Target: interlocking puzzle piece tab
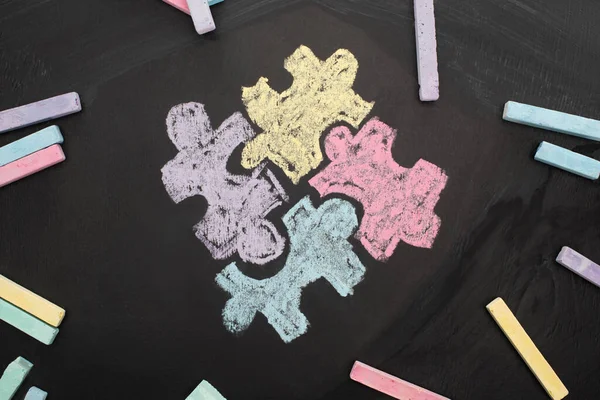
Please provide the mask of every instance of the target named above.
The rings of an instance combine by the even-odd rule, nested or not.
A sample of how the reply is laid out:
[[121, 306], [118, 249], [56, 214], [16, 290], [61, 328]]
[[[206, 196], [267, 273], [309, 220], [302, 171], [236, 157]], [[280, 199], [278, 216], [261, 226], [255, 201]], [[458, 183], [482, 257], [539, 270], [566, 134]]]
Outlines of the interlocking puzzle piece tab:
[[214, 132], [203, 105], [199, 103], [186, 103], [173, 107], [169, 113], [166, 123], [169, 137], [179, 150], [177, 156], [162, 168], [163, 184], [173, 200], [178, 203], [189, 197], [196, 196], [204, 196], [209, 204], [205, 217], [194, 227], [197, 236], [207, 247], [215, 259], [225, 259], [237, 252], [244, 261], [256, 264], [264, 264], [276, 258], [283, 252], [285, 240], [272, 223], [266, 219], [267, 214], [287, 199], [287, 195], [273, 174], [261, 164], [255, 169], [251, 176], [231, 174], [227, 169], [227, 162], [232, 152], [241, 144], [252, 138], [255, 134], [250, 125], [240, 113], [233, 114]]
[[307, 195], [284, 215], [283, 221], [289, 232], [290, 250], [284, 267], [273, 277], [261, 280], [253, 279], [244, 275], [233, 262], [216, 277], [217, 284], [232, 296], [223, 310], [223, 317], [226, 328], [232, 332], [243, 332], [251, 324], [257, 312], [262, 313], [284, 341], [289, 342], [305, 333], [308, 328], [308, 320], [300, 310], [300, 301], [302, 290], [311, 283], [321, 278], [325, 278], [341, 296], [348, 296], [364, 276], [365, 268], [355, 253], [347, 239], [353, 234], [358, 225], [354, 207], [347, 201], [340, 199], [328, 200], [317, 209], [312, 205]]
[[243, 88], [242, 98], [250, 117], [264, 131], [248, 142], [242, 153], [242, 167], [252, 169], [268, 158], [281, 168], [295, 185], [300, 179], [320, 164], [323, 158], [319, 141], [321, 136], [327, 127], [337, 122], [345, 122], [357, 128], [373, 107], [373, 103], [366, 102], [352, 89], [358, 69], [358, 61], [347, 49], [339, 49], [325, 61], [320, 61], [308, 47], [302, 45], [285, 61], [284, 68], [293, 75], [294, 81], [290, 88], [279, 94], [269, 86], [267, 78], [260, 78], [256, 86]]
[[396, 131], [384, 123], [375, 118], [367, 122], [357, 135], [353, 136], [347, 127], [335, 127], [326, 138], [325, 143], [326, 154], [332, 162], [309, 181], [310, 185], [316, 188], [322, 196], [334, 193], [344, 194], [359, 201], [364, 206], [364, 214], [357, 237], [372, 256], [378, 260], [385, 261], [391, 256], [400, 240], [417, 247], [431, 248], [440, 228], [441, 219], [433, 212], [447, 181], [447, 177], [443, 170], [435, 165], [420, 159], [413, 168], [407, 169], [398, 165], [392, 158], [391, 149], [396, 137]]

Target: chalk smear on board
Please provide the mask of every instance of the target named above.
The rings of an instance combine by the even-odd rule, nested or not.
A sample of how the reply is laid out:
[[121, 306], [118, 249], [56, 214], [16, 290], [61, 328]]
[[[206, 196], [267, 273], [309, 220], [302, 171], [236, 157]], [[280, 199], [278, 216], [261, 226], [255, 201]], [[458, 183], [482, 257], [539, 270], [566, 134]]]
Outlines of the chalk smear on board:
[[394, 161], [391, 152], [396, 136], [396, 131], [376, 118], [372, 118], [354, 137], [347, 127], [337, 127], [331, 130], [325, 140], [325, 151], [331, 162], [308, 182], [323, 196], [334, 193], [341, 193], [357, 200], [364, 206], [364, 215], [356, 236], [374, 258], [385, 261], [392, 255], [400, 240], [417, 247], [431, 248], [440, 228], [441, 220], [435, 213], [434, 209], [446, 184], [448, 178], [442, 169], [433, 164], [420, 159], [413, 167], [408, 169], [400, 166]]
[[245, 145], [242, 155], [242, 167], [247, 168], [254, 168], [267, 158], [279, 166], [294, 184], [320, 164], [323, 158], [320, 147], [320, 137], [330, 124], [343, 121], [357, 128], [375, 104], [364, 101], [352, 88], [358, 71], [358, 62], [352, 53], [345, 49], [339, 49], [325, 61], [320, 61], [308, 47], [300, 46], [284, 63], [285, 69], [290, 72], [294, 79], [291, 87], [280, 94], [269, 87], [267, 78], [261, 77], [255, 86], [242, 88], [242, 99], [250, 117], [263, 131]]
[[284, 215], [283, 221], [289, 232], [290, 250], [284, 267], [274, 277], [258, 280], [246, 276], [238, 269], [235, 263], [229, 264], [216, 278], [216, 283], [233, 297], [227, 302], [223, 311], [223, 321], [227, 329], [232, 332], [241, 332], [247, 329], [254, 319], [257, 312], [262, 313], [284, 341], [288, 343], [305, 333], [309, 324], [307, 319], [300, 309], [300, 305], [302, 290], [311, 283], [324, 277], [342, 297], [353, 293], [353, 289], [363, 278], [366, 269], [355, 253], [347, 239], [355, 232], [358, 222], [354, 207], [347, 201], [340, 199], [327, 200], [317, 210], [306, 196]]
[[205, 245], [215, 259], [226, 259], [237, 252], [244, 261], [256, 264], [265, 264], [281, 255], [285, 246], [285, 239], [271, 222], [266, 219], [267, 214], [287, 200], [287, 195], [273, 174], [261, 164], [249, 176], [231, 174], [227, 169], [227, 162], [235, 148], [254, 137], [255, 133], [249, 124], [240, 113], [234, 113], [214, 132], [203, 105], [199, 103], [187, 103], [175, 106], [170, 111], [166, 120], [168, 136], [180, 152], [162, 168], [162, 180], [167, 191], [176, 204], [191, 196], [204, 196], [209, 204], [204, 218], [194, 227], [197, 236]]

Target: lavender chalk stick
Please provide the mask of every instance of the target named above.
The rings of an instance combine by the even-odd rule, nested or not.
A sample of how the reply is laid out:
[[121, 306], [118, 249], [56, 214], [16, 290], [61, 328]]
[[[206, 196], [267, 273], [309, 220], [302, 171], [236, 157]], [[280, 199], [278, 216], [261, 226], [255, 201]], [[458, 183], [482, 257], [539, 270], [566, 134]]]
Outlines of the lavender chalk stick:
[[72, 92], [47, 99], [0, 112], [0, 133], [6, 132], [38, 123], [58, 118], [81, 111], [81, 103], [78, 93]]
[[188, 4], [195, 28], [198, 34], [202, 35], [211, 31], [214, 31], [216, 28], [212, 15], [209, 4], [207, 0], [188, 0]]
[[580, 154], [546, 142], [542, 142], [539, 147], [535, 155], [535, 160], [564, 170], [583, 177], [593, 180], [597, 180], [600, 176], [600, 161], [590, 158]]
[[561, 112], [510, 101], [506, 103], [503, 115], [504, 120], [525, 125], [592, 140], [600, 141], [600, 121], [595, 120]]
[[600, 287], [600, 266], [579, 253], [570, 248], [565, 246], [558, 255], [556, 261], [563, 266], [597, 286]]
[[28, 391], [26, 395], [24, 400], [45, 400], [47, 397], [47, 392], [44, 391], [36, 387], [31, 387]]
[[414, 0], [414, 6], [418, 75], [418, 80], [420, 87], [419, 97], [421, 101], [435, 101], [439, 99], [439, 79], [437, 53], [437, 47], [435, 21], [434, 10], [434, 0]]
[[63, 144], [63, 137], [60, 130], [57, 126], [51, 126], [7, 145], [0, 148], [0, 167], [56, 144]]

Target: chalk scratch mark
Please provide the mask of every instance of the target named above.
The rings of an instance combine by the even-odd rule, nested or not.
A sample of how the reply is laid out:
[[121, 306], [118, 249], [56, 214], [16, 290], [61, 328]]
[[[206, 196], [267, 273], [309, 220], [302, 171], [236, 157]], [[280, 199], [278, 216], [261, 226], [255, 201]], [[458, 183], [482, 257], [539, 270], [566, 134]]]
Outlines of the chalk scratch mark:
[[349, 202], [339, 199], [328, 200], [316, 210], [307, 196], [286, 213], [282, 221], [289, 230], [290, 250], [284, 268], [271, 278], [259, 280], [246, 277], [233, 262], [216, 277], [217, 284], [231, 295], [223, 311], [223, 320], [227, 329], [232, 332], [241, 332], [247, 329], [254, 319], [257, 312], [261, 312], [286, 344], [305, 333], [308, 328], [308, 320], [300, 310], [300, 300], [303, 288], [321, 278], [325, 278], [341, 296], [347, 296], [353, 293], [353, 287], [361, 281], [366, 269], [354, 252], [351, 245], [347, 240], [356, 230], [358, 223], [354, 208]]

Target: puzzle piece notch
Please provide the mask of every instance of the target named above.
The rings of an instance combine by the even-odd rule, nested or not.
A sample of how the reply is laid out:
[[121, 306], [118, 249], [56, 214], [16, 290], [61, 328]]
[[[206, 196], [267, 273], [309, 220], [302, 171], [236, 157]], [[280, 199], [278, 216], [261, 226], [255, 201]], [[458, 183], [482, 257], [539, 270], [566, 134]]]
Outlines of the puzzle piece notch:
[[334, 192], [344, 194], [357, 200], [364, 206], [364, 216], [356, 236], [371, 255], [377, 260], [385, 261], [392, 255], [400, 240], [417, 247], [431, 248], [438, 233], [441, 223], [440, 218], [434, 213], [434, 209], [446, 184], [448, 178], [442, 169], [433, 164], [421, 159], [410, 170], [399, 166], [392, 157], [391, 149], [396, 137], [396, 131], [376, 118], [372, 118], [354, 137], [347, 127], [334, 127], [325, 140], [326, 153], [331, 163], [309, 181], [310, 185], [316, 188], [323, 197]]
[[176, 157], [162, 168], [162, 178], [164, 186], [172, 199], [177, 203], [193, 196], [204, 196], [208, 203], [208, 208], [204, 217], [194, 228], [196, 235], [209, 250], [215, 259], [226, 259], [237, 252], [244, 261], [256, 264], [265, 264], [282, 254], [285, 244], [285, 238], [279, 233], [274, 225], [265, 218], [267, 214], [287, 200], [287, 195], [273, 174], [261, 164], [248, 176], [231, 174], [227, 169], [227, 162], [233, 151], [241, 144], [253, 138], [255, 134], [250, 125], [240, 113], [233, 113], [215, 132], [211, 127], [211, 123], [203, 105], [199, 103], [184, 103], [171, 108], [167, 118], [168, 135], [179, 151]]
[[352, 90], [358, 69], [358, 62], [352, 53], [345, 49], [339, 49], [325, 61], [320, 61], [308, 47], [300, 46], [284, 63], [285, 69], [292, 74], [294, 80], [290, 88], [279, 94], [268, 85], [268, 78], [261, 77], [254, 87], [243, 87], [242, 92], [242, 100], [252, 121], [264, 130], [248, 143], [242, 151], [242, 167], [252, 169], [268, 158], [281, 168], [294, 184], [298, 184], [301, 178], [317, 167], [324, 160], [320, 147], [320, 137], [329, 126], [337, 122], [345, 122], [357, 128], [373, 107], [374, 103], [368, 103]]
[[216, 283], [233, 297], [225, 304], [223, 312], [224, 324], [229, 331], [236, 333], [246, 330], [254, 319], [257, 312], [262, 313], [284, 341], [288, 343], [305, 333], [309, 324], [307, 319], [300, 309], [301, 291], [309, 284], [321, 278], [325, 278], [341, 296], [345, 297], [353, 293], [353, 289], [363, 278], [366, 269], [354, 252], [347, 239], [355, 232], [358, 222], [354, 208], [351, 203], [341, 199], [328, 200], [316, 210], [307, 196], [286, 213], [282, 220], [289, 231], [290, 251], [284, 267], [275, 276], [262, 280], [258, 280], [245, 276], [233, 262], [216, 276]]

